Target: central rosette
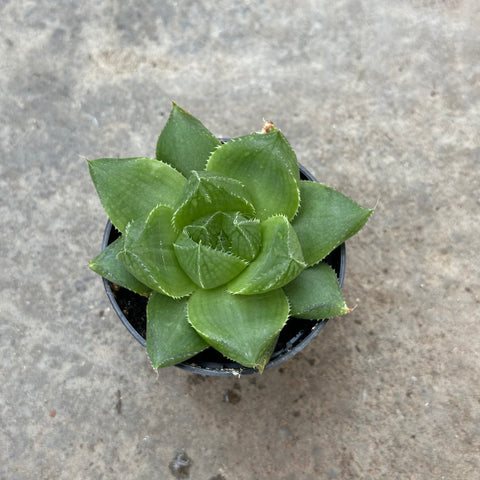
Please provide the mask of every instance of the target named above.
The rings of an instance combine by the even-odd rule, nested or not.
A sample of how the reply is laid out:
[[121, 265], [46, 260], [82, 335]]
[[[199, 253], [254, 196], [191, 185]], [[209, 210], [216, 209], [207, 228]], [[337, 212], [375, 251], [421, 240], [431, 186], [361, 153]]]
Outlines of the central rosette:
[[258, 254], [261, 243], [261, 231], [259, 221], [253, 218], [255, 210], [244, 185], [239, 181], [214, 172], [194, 171], [188, 179], [178, 200], [172, 222], [175, 230], [181, 232], [174, 243], [174, 249], [178, 260], [183, 270], [197, 286], [207, 289], [214, 288], [224, 284], [237, 276]]
[[217, 287], [228, 282], [237, 276], [258, 254], [261, 242], [261, 230], [259, 220], [249, 219], [239, 213], [217, 212], [211, 215], [202, 217], [184, 228], [174, 244], [175, 253], [182, 268], [192, 281], [202, 288], [208, 289]]
[[[256, 212], [247, 188], [239, 181], [216, 172], [204, 171], [194, 171], [188, 179], [177, 202], [172, 221], [174, 229], [180, 232], [173, 245], [176, 256], [182, 269], [197, 286], [207, 290], [226, 284], [229, 291], [236, 293], [253, 293], [262, 293], [278, 286], [279, 277], [275, 271], [279, 264], [284, 268], [283, 277], [285, 272], [290, 279], [298, 274], [305, 266], [298, 241], [287, 219], [280, 215], [270, 217], [261, 224], [255, 217]], [[260, 255], [262, 244], [268, 242], [268, 255]], [[286, 269], [282, 257], [292, 265]], [[287, 250], [282, 253], [281, 245], [288, 246]], [[292, 255], [292, 246], [296, 254]]]

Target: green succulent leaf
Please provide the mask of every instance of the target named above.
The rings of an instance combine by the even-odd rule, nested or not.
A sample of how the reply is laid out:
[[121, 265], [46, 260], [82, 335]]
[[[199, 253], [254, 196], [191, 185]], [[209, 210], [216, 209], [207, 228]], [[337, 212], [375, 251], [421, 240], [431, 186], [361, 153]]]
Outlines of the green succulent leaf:
[[154, 290], [169, 296], [177, 298], [190, 294], [196, 287], [182, 270], [177, 260], [173, 247], [173, 243], [176, 235], [171, 224], [173, 209], [166, 206], [157, 206], [145, 220], [140, 219], [129, 224], [125, 232], [124, 251], [119, 254], [119, 259], [130, 272], [143, 283]]
[[151, 293], [151, 289], [142, 283], [131, 274], [122, 264], [117, 257], [120, 252], [124, 250], [124, 240], [122, 235], [109, 245], [97, 256], [88, 265], [93, 271], [115, 284], [128, 289], [138, 294], [147, 296]]
[[184, 186], [186, 178], [170, 166], [157, 160], [148, 158], [127, 158], [123, 159], [109, 158], [88, 161], [91, 176], [103, 206], [111, 222], [123, 234], [128, 223], [139, 218], [145, 218], [154, 207], [161, 204], [173, 207]]
[[236, 179], [246, 185], [251, 195], [257, 218], [263, 220], [273, 215], [282, 214], [291, 219], [297, 211], [299, 204], [299, 191], [298, 186], [299, 172], [297, 159], [287, 140], [278, 129], [266, 134], [253, 133], [249, 135], [233, 139], [222, 145], [214, 151], [208, 161], [206, 171], [215, 171]]
[[201, 218], [185, 228], [185, 232], [187, 232], [191, 239], [198, 243], [233, 254], [247, 261], [253, 260], [258, 253], [261, 245], [261, 231], [260, 222], [256, 219], [247, 219], [238, 212], [234, 213], [216, 212], [210, 216]]
[[282, 287], [295, 278], [305, 267], [301, 247], [294, 230], [286, 217], [279, 215], [269, 218], [261, 223], [262, 231], [262, 246], [259, 254], [240, 275], [227, 285], [228, 291], [235, 294], [249, 295], [262, 293]]
[[232, 295], [221, 288], [213, 290], [197, 290], [190, 298], [188, 302], [188, 319], [198, 333], [211, 345], [225, 356], [245, 366], [263, 370], [272, 352], [272, 345], [276, 340], [281, 330], [287, 321], [289, 308], [287, 298], [281, 289], [258, 295], [244, 296]]
[[230, 243], [231, 252], [250, 262], [256, 257], [260, 249], [262, 242], [262, 230], [258, 219], [248, 219], [238, 213], [237, 213], [232, 216], [230, 214], [231, 221], [223, 222], [223, 229]]
[[179, 231], [185, 226], [190, 224], [195, 220], [213, 213], [220, 210], [224, 212], [241, 212], [247, 215], [253, 215], [255, 210], [249, 198], [248, 191], [239, 181], [214, 172], [204, 172], [192, 172], [180, 196], [177, 201], [177, 205], [173, 218], [175, 228]]
[[174, 245], [174, 249], [178, 260], [185, 273], [199, 286], [206, 289], [215, 288], [226, 283], [239, 274], [247, 265], [246, 261], [230, 253], [220, 250], [215, 249], [201, 243], [197, 243], [190, 237], [185, 229], [179, 236]]
[[300, 275], [287, 285], [282, 288], [287, 295], [290, 305], [290, 315], [298, 318], [316, 320], [330, 318], [348, 313], [349, 311], [340, 288], [337, 276], [335, 272], [328, 264], [322, 262], [304, 270]]
[[169, 118], [159, 137], [156, 148], [156, 158], [171, 165], [187, 177], [190, 176], [192, 170], [204, 170], [207, 161], [210, 155], [220, 143], [218, 139], [198, 120], [174, 103], [173, 107]]
[[262, 238], [260, 222], [256, 219], [247, 219], [237, 213], [233, 220], [233, 224], [227, 233], [230, 239], [232, 252], [250, 262], [256, 257], [260, 250]]
[[147, 307], [147, 324], [146, 347], [147, 353], [152, 364], [155, 369], [173, 365], [188, 359], [204, 350], [208, 345], [196, 332], [187, 320], [187, 299], [174, 299], [155, 292], [150, 297]]
[[313, 265], [320, 261], [334, 249], [356, 233], [363, 227], [373, 211], [362, 207], [349, 198], [337, 191], [320, 183], [308, 181], [300, 181], [301, 205], [297, 216], [293, 219], [292, 223], [302, 247], [305, 260], [308, 265]]

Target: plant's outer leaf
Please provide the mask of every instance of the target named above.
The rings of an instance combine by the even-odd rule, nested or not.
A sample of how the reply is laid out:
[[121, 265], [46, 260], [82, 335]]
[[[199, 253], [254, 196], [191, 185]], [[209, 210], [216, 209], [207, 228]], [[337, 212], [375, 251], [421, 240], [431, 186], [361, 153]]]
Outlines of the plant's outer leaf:
[[240, 212], [249, 215], [253, 215], [255, 211], [249, 197], [248, 191], [239, 181], [220, 174], [215, 172], [204, 172], [192, 172], [177, 202], [176, 208], [173, 218], [174, 225], [177, 231], [181, 231], [183, 227], [202, 217], [209, 215], [218, 211], [229, 212]]
[[292, 222], [301, 245], [305, 260], [309, 266], [315, 264], [324, 258], [334, 249], [360, 230], [364, 225], [373, 211], [362, 207], [352, 200], [334, 189], [316, 182], [308, 181], [300, 181], [301, 205], [298, 213]]
[[185, 227], [184, 230], [193, 241], [213, 248], [231, 253], [249, 262], [255, 258], [261, 246], [261, 227], [258, 219], [248, 219], [244, 217], [238, 212], [234, 213], [216, 212], [210, 216], [202, 218]]
[[219, 172], [237, 179], [247, 187], [251, 195], [257, 218], [263, 220], [273, 215], [280, 214], [286, 215], [290, 220], [296, 214], [299, 204], [299, 191], [298, 187], [299, 171], [298, 163], [295, 154], [280, 130], [275, 130], [265, 134], [255, 133], [230, 140], [213, 152], [207, 163], [206, 170]]
[[146, 347], [147, 353], [154, 368], [164, 367], [174, 365], [188, 359], [204, 350], [208, 345], [196, 332], [187, 320], [187, 298], [179, 299], [174, 299], [155, 292], [150, 297], [147, 307], [147, 324]]
[[145, 218], [154, 207], [161, 204], [173, 207], [184, 186], [186, 178], [170, 166], [157, 160], [148, 158], [129, 158], [123, 159], [105, 158], [89, 161], [89, 167], [91, 176], [103, 206], [111, 222], [123, 234], [128, 223], [136, 219]]
[[154, 290], [169, 296], [178, 298], [190, 294], [196, 287], [182, 270], [177, 260], [173, 247], [173, 242], [176, 235], [171, 224], [172, 208], [165, 206], [157, 206], [145, 220], [138, 220], [131, 223], [127, 226], [124, 243], [124, 251], [119, 254], [119, 259], [134, 276]]
[[335, 272], [328, 264], [322, 262], [304, 270], [300, 275], [287, 285], [282, 288], [287, 295], [290, 305], [290, 315], [298, 318], [315, 320], [326, 319], [347, 313], [349, 310], [346, 304]]
[[174, 248], [178, 261], [186, 274], [199, 286], [206, 289], [215, 288], [226, 283], [239, 274], [246, 267], [248, 262], [238, 257], [226, 252], [214, 249], [201, 243], [197, 243], [189, 237], [185, 230], [179, 236], [174, 244]]
[[116, 257], [124, 249], [124, 240], [122, 235], [110, 244], [96, 257], [89, 263], [89, 267], [95, 272], [111, 282], [141, 295], [148, 296], [151, 292], [150, 288], [143, 284], [130, 273]]
[[279, 288], [293, 280], [305, 267], [301, 247], [293, 228], [285, 216], [279, 215], [269, 218], [261, 223], [262, 231], [262, 246], [259, 254], [240, 275], [227, 285], [228, 291], [237, 294], [248, 295], [262, 293]]
[[289, 308], [287, 299], [281, 288], [264, 294], [247, 296], [233, 295], [220, 288], [213, 290], [197, 290], [188, 301], [188, 319], [198, 333], [211, 345], [225, 356], [247, 367], [257, 368], [263, 370], [272, 352], [272, 344], [275, 340], [287, 321]]
[[204, 170], [207, 161], [210, 155], [220, 143], [218, 139], [198, 120], [190, 114], [175, 104], [174, 104], [169, 118], [159, 137], [156, 148], [156, 158], [171, 165], [187, 177], [190, 176], [192, 170]]

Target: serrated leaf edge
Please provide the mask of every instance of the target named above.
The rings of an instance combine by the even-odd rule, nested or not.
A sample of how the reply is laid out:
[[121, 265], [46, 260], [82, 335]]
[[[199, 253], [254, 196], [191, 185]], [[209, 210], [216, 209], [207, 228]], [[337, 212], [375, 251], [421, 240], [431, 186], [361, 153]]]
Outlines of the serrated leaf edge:
[[[290, 236], [287, 239], [287, 245], [288, 253], [290, 258], [290, 262], [288, 267], [283, 274], [277, 276], [269, 283], [267, 285], [261, 292], [252, 293], [252, 295], [262, 293], [266, 293], [270, 291], [277, 289], [271, 287], [276, 283], [288, 272], [291, 267], [292, 262], [302, 266], [304, 270], [308, 266], [304, 261], [300, 262], [292, 257], [291, 253]], [[287, 216], [283, 214], [275, 214], [268, 217], [265, 221], [275, 217], [281, 217], [285, 220], [286, 224], [288, 224], [293, 228], [290, 223]], [[227, 290], [230, 294], [237, 295], [242, 295], [248, 289], [248, 285], [240, 290], [233, 292], [227, 288]], [[276, 288], [282, 288], [281, 286]], [[303, 251], [302, 256], [303, 258]], [[294, 279], [290, 280], [293, 281]]]
[[[202, 253], [202, 249], [216, 252], [222, 255], [227, 256], [239, 261], [247, 266], [248, 262], [240, 257], [230, 252], [225, 251], [216, 249], [202, 243], [201, 241], [197, 242], [191, 238], [187, 232], [185, 232], [189, 239], [196, 245], [197, 253], [197, 261], [198, 269], [197, 274], [200, 285], [202, 289], [207, 289], [204, 284], [201, 278], [200, 267], [200, 256]], [[188, 247], [184, 245], [179, 245], [174, 242], [173, 246], [181, 250], [186, 250]]]
[[187, 352], [183, 355], [168, 357], [156, 367], [154, 365], [147, 352], [147, 356], [153, 369], [156, 370], [170, 366], [176, 365], [180, 362], [187, 360], [201, 352], [210, 347], [209, 343], [202, 349], [198, 351]]
[[[281, 162], [286, 166], [293, 177], [295, 181], [297, 193], [298, 200], [298, 204], [295, 211], [290, 220], [292, 220], [297, 214], [299, 210], [301, 198], [299, 184], [297, 177], [299, 174], [300, 168], [297, 157], [295, 152], [286, 138], [281, 131], [281, 130], [276, 127], [273, 131], [266, 133], [253, 132], [249, 134], [229, 139], [229, 141], [225, 143], [218, 145], [215, 149], [210, 155], [206, 163], [205, 168], [206, 169], [211, 158], [215, 151], [223, 147], [224, 145], [232, 143], [242, 143], [243, 140], [253, 135], [266, 136], [271, 135], [277, 132], [284, 138], [286, 143], [291, 151], [294, 155], [296, 160], [297, 170], [296, 172], [292, 172], [292, 171], [289, 167], [288, 162]], [[248, 186], [246, 186], [246, 187], [248, 191]], [[273, 216], [277, 214], [271, 215]]]
[[[293, 318], [297, 318], [306, 319], [302, 317], [297, 317], [297, 315], [301, 315], [304, 313], [309, 312], [316, 309], [329, 304], [325, 303], [315, 305], [303, 310], [303, 312], [299, 313], [295, 313], [291, 312], [290, 300], [287, 294], [284, 289], [288, 284], [281, 287], [286, 295], [289, 306], [289, 312]], [[344, 298], [341, 286], [339, 285], [340, 291], [343, 301], [343, 311], [336, 315], [332, 317], [317, 319], [307, 319], [305, 320], [317, 321], [326, 320], [332, 318], [336, 318], [334, 317], [347, 314], [352, 310], [348, 306]], [[329, 265], [326, 262], [325, 264], [333, 273], [337, 279], [338, 283], [338, 277], [336, 271]], [[311, 266], [307, 267], [311, 269]], [[292, 282], [295, 280], [293, 278]]]
[[[172, 216], [172, 225], [174, 229], [177, 233], [180, 233], [182, 229], [177, 227], [175, 223], [175, 219], [178, 213], [190, 200], [193, 196], [196, 190], [194, 190], [182, 203], [174, 208], [174, 212]], [[255, 215], [255, 208], [251, 201], [241, 196], [236, 194], [237, 193], [229, 190], [229, 194], [235, 198], [247, 204], [252, 211], [251, 215]], [[246, 190], [248, 193], [248, 188], [240, 181], [234, 178], [227, 176], [215, 171], [211, 171], [219, 176], [236, 183]], [[192, 170], [192, 174], [196, 175], [200, 183], [201, 179], [198, 175], [199, 171]], [[221, 210], [222, 206], [220, 204], [218, 212], [222, 212], [226, 213], [225, 211]], [[199, 172], [207, 171], [203, 170]], [[210, 215], [212, 215], [217, 212], [215, 212]]]
[[[190, 291], [184, 295], [179, 296], [173, 294], [166, 289], [161, 285], [158, 282], [155, 278], [151, 273], [150, 269], [146, 266], [136, 254], [129, 252], [123, 251], [124, 254], [130, 256], [136, 260], [146, 274], [148, 278], [152, 281], [152, 285], [156, 286], [151, 288], [171, 298], [176, 299], [180, 299], [189, 296], [195, 290]], [[139, 282], [144, 283], [136, 277]], [[133, 277], [134, 276], [132, 272]]]
[[[150, 287], [147, 284], [147, 287], [151, 288], [171, 298], [176, 299], [180, 299], [188, 296], [192, 294], [194, 290], [193, 288], [191, 292], [181, 296], [174, 295], [170, 293], [162, 286], [158, 282], [152, 275], [150, 270], [140, 258], [134, 252], [127, 251], [124, 243], [124, 249], [119, 253], [124, 253], [126, 256], [131, 255], [138, 263], [147, 274], [148, 278], [151, 279], [156, 288]], [[164, 206], [171, 209], [168, 205], [159, 204], [151, 211], [147, 218], [148, 218], [152, 215], [154, 210], [159, 206]], [[134, 221], [130, 221], [127, 225], [125, 229], [125, 235], [127, 235], [128, 230], [133, 222]], [[139, 279], [131, 272], [130, 272], [140, 283], [144, 283]]]

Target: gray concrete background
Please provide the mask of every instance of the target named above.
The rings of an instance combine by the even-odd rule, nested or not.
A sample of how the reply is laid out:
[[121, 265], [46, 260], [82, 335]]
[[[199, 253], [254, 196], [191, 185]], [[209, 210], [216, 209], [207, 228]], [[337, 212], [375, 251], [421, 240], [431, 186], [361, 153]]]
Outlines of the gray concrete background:
[[[219, 2], [207, 1], [0, 1], [0, 320], [0, 479], [176, 479], [222, 480], [413, 479], [474, 479], [480, 470], [480, 324], [479, 320], [480, 180], [480, 6], [476, 0], [380, 0]], [[195, 114], [218, 136], [242, 135], [261, 128], [263, 118], [272, 119], [292, 143], [300, 159], [318, 178], [367, 206], [378, 204], [376, 214], [360, 234], [348, 242], [345, 293], [349, 305], [358, 305], [353, 314], [330, 322], [319, 337], [294, 359], [262, 375], [237, 379], [199, 377], [172, 367], [155, 374], [142, 350], [112, 313], [99, 278], [85, 267], [99, 249], [106, 219], [89, 178], [85, 157], [154, 155], [155, 141], [166, 120], [172, 99]], [[174, 474], [172, 461], [183, 451], [190, 466]]]

